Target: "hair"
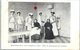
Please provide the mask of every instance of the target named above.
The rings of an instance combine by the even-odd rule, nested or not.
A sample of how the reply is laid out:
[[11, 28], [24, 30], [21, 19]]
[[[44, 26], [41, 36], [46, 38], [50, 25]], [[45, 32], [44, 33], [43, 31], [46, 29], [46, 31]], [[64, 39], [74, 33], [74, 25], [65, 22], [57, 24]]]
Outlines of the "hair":
[[34, 20], [39, 21], [37, 19]]
[[56, 13], [54, 12], [50, 12], [54, 14]]
[[42, 14], [42, 12], [38, 13], [41, 14]]
[[46, 19], [49, 20], [50, 22], [50, 19]]
[[21, 14], [21, 12], [17, 12], [18, 15], [18, 13]]
[[11, 14], [12, 12], [15, 13], [15, 11], [10, 11]]

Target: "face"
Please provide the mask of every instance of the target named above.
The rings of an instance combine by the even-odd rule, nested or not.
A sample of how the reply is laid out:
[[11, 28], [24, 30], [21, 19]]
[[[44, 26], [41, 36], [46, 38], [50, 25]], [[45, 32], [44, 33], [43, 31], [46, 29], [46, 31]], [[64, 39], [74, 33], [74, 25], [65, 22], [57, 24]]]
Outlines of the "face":
[[20, 14], [22, 13], [17, 13], [18, 16], [22, 15]]
[[50, 22], [50, 19], [47, 19], [47, 22]]
[[14, 12], [11, 12], [11, 15], [14, 15]]
[[33, 15], [30, 15], [31, 18], [33, 18]]
[[36, 18], [34, 22], [37, 22], [37, 20]]
[[54, 15], [51, 11], [51, 15], [53, 16]]
[[39, 13], [40, 17], [42, 14], [43, 13]]
[[19, 16], [19, 13], [16, 14]]

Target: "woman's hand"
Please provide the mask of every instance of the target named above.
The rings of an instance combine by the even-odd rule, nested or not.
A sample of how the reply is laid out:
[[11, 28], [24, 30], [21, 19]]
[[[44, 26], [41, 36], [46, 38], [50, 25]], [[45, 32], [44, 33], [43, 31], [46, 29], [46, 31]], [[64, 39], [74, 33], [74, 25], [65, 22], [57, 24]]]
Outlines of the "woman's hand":
[[52, 24], [56, 22], [55, 20], [53, 23], [52, 21]]
[[48, 27], [46, 28], [50, 30], [50, 27]]

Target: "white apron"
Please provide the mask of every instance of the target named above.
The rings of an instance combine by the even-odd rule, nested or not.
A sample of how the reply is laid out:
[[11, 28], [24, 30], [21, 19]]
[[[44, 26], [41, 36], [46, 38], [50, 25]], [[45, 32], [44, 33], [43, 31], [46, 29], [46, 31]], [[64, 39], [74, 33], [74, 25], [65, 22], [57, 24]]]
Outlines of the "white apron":
[[41, 16], [38, 16], [38, 21], [40, 24], [41, 26]]
[[[56, 22], [53, 21], [56, 21], [56, 18], [52, 16], [51, 18], [50, 16], [50, 20], [52, 24], [53, 28], [52, 28], [54, 36], [57, 36], [58, 34], [58, 32]], [[55, 23], [52, 23], [53, 22]]]
[[9, 23], [9, 28], [15, 29], [14, 28], [14, 23]]
[[23, 29], [23, 21], [24, 21], [22, 16], [17, 16], [17, 29], [18, 31], [22, 31]]
[[46, 17], [47, 16], [42, 16], [44, 15], [40, 16], [41, 17], [41, 21], [45, 21], [43, 22], [41, 22], [41, 26], [44, 26]]
[[14, 28], [15, 23], [14, 25], [15, 21], [15, 20], [13, 16], [12, 15], [9, 19], [9, 28], [15, 29]]
[[26, 16], [25, 22], [25, 26], [27, 26], [27, 30], [31, 30], [32, 28], [32, 19], [28, 16], [27, 18]]
[[23, 24], [23, 17], [19, 16], [17, 16], [17, 24]]
[[31, 36], [36, 34], [40, 35], [40, 29], [37, 30], [37, 27], [36, 27], [32, 28], [30, 35], [31, 35]]

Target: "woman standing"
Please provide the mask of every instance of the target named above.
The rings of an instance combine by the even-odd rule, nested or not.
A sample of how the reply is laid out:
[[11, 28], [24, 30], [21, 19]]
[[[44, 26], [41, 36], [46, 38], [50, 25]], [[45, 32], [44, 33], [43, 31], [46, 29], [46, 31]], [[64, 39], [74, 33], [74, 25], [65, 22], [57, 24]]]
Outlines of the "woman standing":
[[11, 32], [15, 30], [15, 19], [14, 15], [15, 11], [13, 10], [10, 11], [9, 23], [9, 32]]
[[24, 20], [22, 16], [21, 17], [21, 12], [17, 12], [17, 31], [23, 31], [23, 24]]
[[55, 12], [52, 11], [51, 14], [50, 18], [49, 18], [52, 24], [53, 28], [52, 31], [53, 29], [54, 36], [58, 36], [58, 34], [57, 23], [56, 16], [54, 16]]
[[26, 30], [31, 30], [33, 26], [33, 13], [29, 13], [27, 17], [25, 18], [25, 22]]
[[51, 23], [50, 24], [50, 19], [47, 19], [47, 21], [44, 26], [45, 28], [45, 39], [46, 39], [50, 40], [55, 38], [52, 30], [53, 27]]

